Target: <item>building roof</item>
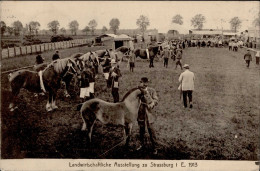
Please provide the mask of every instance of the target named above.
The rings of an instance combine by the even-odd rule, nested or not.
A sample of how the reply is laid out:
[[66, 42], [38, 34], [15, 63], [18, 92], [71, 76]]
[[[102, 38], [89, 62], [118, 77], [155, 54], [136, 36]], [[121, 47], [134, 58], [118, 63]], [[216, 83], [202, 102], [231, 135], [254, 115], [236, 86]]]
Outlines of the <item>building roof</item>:
[[123, 34], [119, 35], [111, 34], [105, 34], [98, 36], [101, 38], [107, 37], [111, 37], [113, 39], [118, 41], [123, 40], [133, 40], [133, 38], [128, 36], [128, 35]]
[[222, 34], [222, 31], [220, 30], [221, 31], [217, 30], [191, 30], [192, 34], [207, 35], [211, 35]]

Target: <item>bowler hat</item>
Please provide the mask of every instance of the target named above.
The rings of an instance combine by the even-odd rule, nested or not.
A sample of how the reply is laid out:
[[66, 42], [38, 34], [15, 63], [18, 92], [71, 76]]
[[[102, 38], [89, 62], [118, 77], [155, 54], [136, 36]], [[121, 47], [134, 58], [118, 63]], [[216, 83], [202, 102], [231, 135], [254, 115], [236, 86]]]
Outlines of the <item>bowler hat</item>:
[[184, 64], [183, 68], [185, 68], [189, 69], [189, 65], [188, 64]]
[[148, 78], [146, 77], [142, 77], [141, 80], [141, 82], [145, 83], [149, 82]]

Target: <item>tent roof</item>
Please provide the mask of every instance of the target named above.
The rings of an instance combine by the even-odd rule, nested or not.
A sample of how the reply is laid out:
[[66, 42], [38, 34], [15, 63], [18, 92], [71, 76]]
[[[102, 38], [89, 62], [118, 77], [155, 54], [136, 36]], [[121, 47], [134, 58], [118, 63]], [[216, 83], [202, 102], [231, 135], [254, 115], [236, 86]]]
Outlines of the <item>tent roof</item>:
[[218, 34], [222, 34], [222, 31], [216, 30], [208, 31], [210, 30], [192, 30], [192, 34], [207, 35], [213, 35]]
[[128, 36], [128, 35], [123, 34], [119, 35], [111, 34], [106, 34], [99, 36], [101, 38], [106, 37], [110, 37], [114, 39], [115, 40], [132, 40], [133, 38]]

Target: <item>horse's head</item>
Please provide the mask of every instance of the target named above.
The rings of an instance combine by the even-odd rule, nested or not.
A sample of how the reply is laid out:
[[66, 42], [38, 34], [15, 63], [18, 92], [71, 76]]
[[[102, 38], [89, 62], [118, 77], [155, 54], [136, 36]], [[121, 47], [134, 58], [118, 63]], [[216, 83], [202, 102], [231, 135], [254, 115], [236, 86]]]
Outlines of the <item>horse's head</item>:
[[110, 50], [106, 50], [106, 52], [105, 56], [109, 56], [109, 58], [114, 59], [116, 59], [116, 55], [114, 51], [111, 49]]
[[92, 61], [94, 65], [99, 65], [99, 58], [97, 53], [95, 52], [90, 51], [89, 61], [90, 59]]
[[149, 104], [153, 101], [151, 96], [150, 95], [150, 94], [147, 89], [141, 86], [139, 86], [138, 89], [140, 90], [140, 94], [138, 96], [143, 103]]
[[68, 73], [76, 74], [79, 78], [81, 74], [80, 68], [75, 61], [69, 58], [67, 61], [66, 69], [66, 73], [63, 75], [66, 75]]

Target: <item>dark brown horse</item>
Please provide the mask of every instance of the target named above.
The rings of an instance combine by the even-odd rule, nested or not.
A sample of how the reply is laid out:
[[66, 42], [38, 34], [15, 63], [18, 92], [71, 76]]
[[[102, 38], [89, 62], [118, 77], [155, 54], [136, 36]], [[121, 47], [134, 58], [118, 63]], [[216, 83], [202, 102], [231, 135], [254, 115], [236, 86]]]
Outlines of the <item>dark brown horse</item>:
[[9, 81], [11, 86], [12, 96], [12, 100], [9, 106], [10, 111], [12, 111], [16, 108], [15, 106], [15, 102], [21, 88], [25, 88], [29, 91], [37, 93], [45, 92], [49, 92], [49, 97], [48, 101], [46, 105], [46, 109], [47, 111], [51, 111], [54, 109], [58, 108], [55, 103], [55, 102], [57, 91], [60, 87], [60, 85], [62, 78], [66, 76], [70, 72], [74, 74], [80, 75], [80, 71], [76, 64], [73, 60], [69, 58], [64, 58], [66, 59], [61, 59], [54, 61], [50, 64], [42, 71], [38, 72], [26, 70], [22, 70], [9, 74]]
[[159, 51], [159, 46], [151, 46], [146, 49], [135, 49], [134, 54], [135, 52], [136, 57], [139, 57], [143, 59], [149, 59], [150, 61], [149, 67], [152, 68], [150, 67], [154, 67], [153, 63], [154, 59], [158, 53]]

